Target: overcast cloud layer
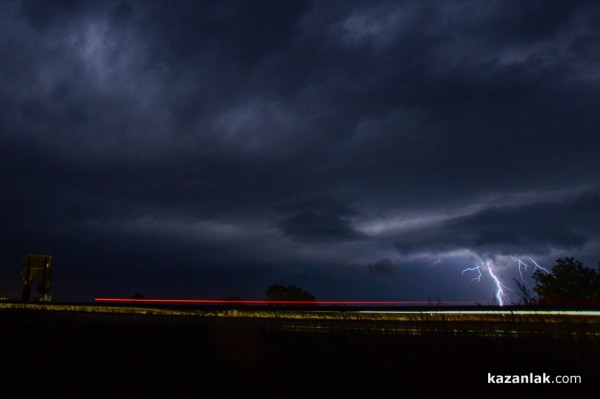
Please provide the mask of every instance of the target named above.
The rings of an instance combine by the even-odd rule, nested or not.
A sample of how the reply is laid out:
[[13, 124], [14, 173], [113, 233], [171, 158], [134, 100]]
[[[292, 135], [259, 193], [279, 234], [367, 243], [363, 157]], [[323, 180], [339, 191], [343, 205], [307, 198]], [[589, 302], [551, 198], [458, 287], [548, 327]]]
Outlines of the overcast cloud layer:
[[495, 290], [490, 280], [472, 281], [462, 270], [490, 258], [509, 287], [517, 273], [515, 257], [531, 257], [548, 268], [558, 256], [571, 255], [594, 267], [600, 258], [600, 7], [596, 2], [491, 1], [415, 2], [284, 1], [154, 2], [13, 1], [0, 3], [0, 261], [0, 295], [19, 296], [21, 258], [30, 252], [54, 255], [53, 295], [60, 300], [89, 300], [96, 296], [144, 294], [148, 297], [262, 298], [268, 284], [299, 284], [320, 299], [436, 300], [489, 302]]

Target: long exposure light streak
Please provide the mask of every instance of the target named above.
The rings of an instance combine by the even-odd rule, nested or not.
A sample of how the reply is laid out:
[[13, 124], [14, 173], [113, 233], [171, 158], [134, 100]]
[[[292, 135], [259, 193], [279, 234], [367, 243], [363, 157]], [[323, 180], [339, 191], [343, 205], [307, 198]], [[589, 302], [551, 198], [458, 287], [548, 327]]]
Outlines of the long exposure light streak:
[[[292, 312], [306, 314], [312, 317], [338, 315], [342, 318], [344, 314], [376, 314], [399, 315], [470, 315], [535, 316], [539, 315], [560, 316], [583, 316], [600, 318], [600, 310], [590, 309], [540, 309], [496, 308], [486, 309], [470, 308], [462, 309], [456, 308], [440, 309], [424, 307], [413, 309], [391, 309], [387, 310], [377, 309], [365, 309], [345, 311], [328, 311], [324, 312], [315, 310], [294, 311]], [[100, 305], [63, 304], [15, 303], [0, 303], [0, 309], [20, 309], [54, 311], [94, 312], [101, 313], [125, 313], [146, 312], [153, 309], [125, 306], [116, 307]], [[173, 310], [158, 308], [154, 310], [158, 313], [173, 312]], [[556, 319], [557, 322], [564, 323], [565, 319]], [[174, 311], [178, 313], [186, 311], [186, 309]], [[111, 300], [114, 298], [97, 298], [100, 299]], [[216, 301], [220, 304], [224, 301]], [[115, 309], [123, 311], [116, 312]]]
[[203, 299], [163, 299], [159, 298], [149, 299], [119, 298], [94, 298], [96, 302], [155, 304], [179, 304], [218, 305], [225, 305], [229, 304], [240, 305], [336, 305], [359, 306], [379, 305], [386, 306], [411, 306], [426, 305], [430, 302], [422, 301], [305, 301], [283, 300], [225, 300]]
[[401, 311], [389, 310], [366, 310], [358, 311], [358, 313], [369, 314], [407, 314], [420, 314], [425, 313], [433, 315], [439, 314], [442, 315], [500, 315], [504, 316], [513, 315], [550, 315], [559, 316], [563, 315], [568, 316], [577, 316], [600, 317], [600, 311], [592, 310], [507, 310], [494, 309], [490, 310], [439, 310], [415, 311], [405, 310]]

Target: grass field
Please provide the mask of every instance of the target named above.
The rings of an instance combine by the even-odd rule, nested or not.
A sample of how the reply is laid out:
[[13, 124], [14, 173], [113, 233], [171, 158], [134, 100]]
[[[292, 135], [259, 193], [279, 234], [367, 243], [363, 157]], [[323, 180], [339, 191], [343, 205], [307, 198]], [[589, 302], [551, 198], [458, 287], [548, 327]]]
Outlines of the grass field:
[[[393, 315], [360, 313], [356, 317], [325, 315], [319, 319], [302, 319], [292, 312], [258, 316], [246, 314], [252, 310], [213, 310], [211, 314], [190, 310], [196, 317], [176, 310], [111, 308], [103, 312], [86, 312], [81, 309], [24, 308], [0, 306], [1, 397], [5, 398], [30, 397], [75, 398], [90, 397], [249, 398], [379, 397], [392, 398], [411, 396], [438, 398], [456, 394], [466, 397], [483, 394], [487, 397], [538, 397], [542, 395], [561, 396], [594, 397], [600, 376], [600, 341], [596, 333], [597, 325], [580, 318], [571, 326], [525, 333], [515, 333], [515, 320], [477, 319], [472, 315], [461, 321], [446, 318], [441, 320], [425, 315]], [[487, 373], [500, 374], [546, 373], [553, 375], [580, 375], [583, 383], [568, 385], [487, 385]], [[476, 324], [481, 331], [487, 326], [504, 325], [499, 333], [473, 334], [467, 328], [457, 334], [456, 323]], [[541, 320], [538, 315], [522, 322], [550, 326], [566, 323], [566, 319]], [[385, 323], [407, 323], [421, 332], [414, 335]], [[403, 317], [403, 321], [389, 319]]]

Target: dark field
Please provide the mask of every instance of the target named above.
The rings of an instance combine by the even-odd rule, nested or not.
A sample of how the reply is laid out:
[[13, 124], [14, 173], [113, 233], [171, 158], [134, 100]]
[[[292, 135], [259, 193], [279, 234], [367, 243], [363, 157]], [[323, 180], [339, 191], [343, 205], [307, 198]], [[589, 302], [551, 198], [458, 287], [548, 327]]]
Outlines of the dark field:
[[[347, 329], [337, 321], [336, 328], [325, 332], [292, 330], [288, 321], [235, 318], [198, 318], [166, 316], [94, 314], [1, 310], [0, 315], [0, 398], [88, 398], [155, 397], [178, 398], [281, 398], [352, 397], [376, 398], [472, 396], [484, 397], [595, 397], [598, 393], [600, 374], [600, 340], [580, 335], [558, 337], [545, 334], [526, 335], [515, 337], [482, 337], [429, 333], [415, 336], [364, 330], [352, 330], [350, 320]], [[581, 375], [583, 383], [567, 385], [487, 385], [487, 373], [500, 374], [520, 374]]]

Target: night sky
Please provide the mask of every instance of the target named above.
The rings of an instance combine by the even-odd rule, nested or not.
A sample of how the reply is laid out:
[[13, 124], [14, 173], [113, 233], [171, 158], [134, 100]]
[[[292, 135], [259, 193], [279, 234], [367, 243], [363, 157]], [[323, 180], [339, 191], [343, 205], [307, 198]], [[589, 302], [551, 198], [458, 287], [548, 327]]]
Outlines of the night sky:
[[[95, 1], [0, 1], [0, 295], [19, 297], [21, 258], [28, 253], [54, 256], [53, 293], [55, 300], [86, 301], [98, 296], [130, 296], [139, 292], [149, 297], [262, 299], [269, 284], [297, 284], [323, 300], [390, 300], [491, 302], [496, 287], [485, 272], [479, 283], [474, 272], [460, 273], [489, 259], [506, 286], [514, 290], [518, 257], [550, 268], [557, 257], [572, 256], [595, 268], [600, 258], [600, 5], [596, 2], [572, 1], [321, 1], [292, 1]], [[531, 287], [531, 267], [523, 275]]]

